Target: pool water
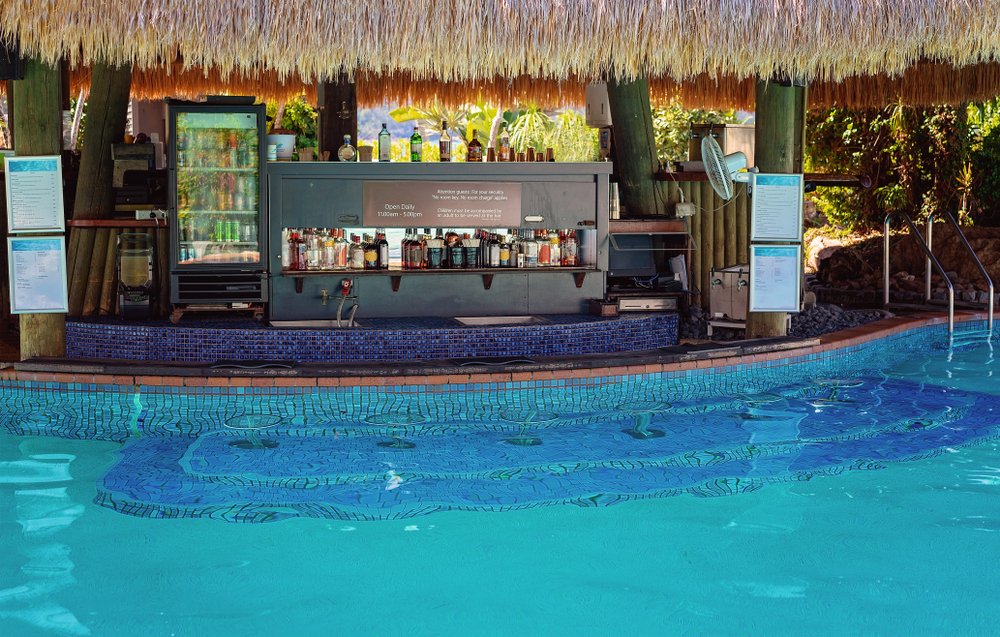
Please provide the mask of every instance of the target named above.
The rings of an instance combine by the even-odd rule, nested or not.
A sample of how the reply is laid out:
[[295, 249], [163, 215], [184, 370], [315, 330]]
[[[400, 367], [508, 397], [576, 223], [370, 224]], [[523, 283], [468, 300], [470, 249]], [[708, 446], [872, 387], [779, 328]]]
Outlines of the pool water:
[[1000, 543], [1000, 384], [993, 349], [985, 343], [947, 349], [940, 329], [930, 328], [820, 358], [760, 367], [538, 385], [468, 387], [456, 392], [368, 388], [272, 393], [67, 391], [12, 382], [0, 400], [0, 635], [665, 635], [997, 634]]

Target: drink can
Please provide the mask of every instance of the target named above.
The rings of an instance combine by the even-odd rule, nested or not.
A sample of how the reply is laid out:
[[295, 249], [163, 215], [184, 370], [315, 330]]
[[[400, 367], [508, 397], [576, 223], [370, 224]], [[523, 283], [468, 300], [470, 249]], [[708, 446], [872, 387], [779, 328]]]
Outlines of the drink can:
[[227, 224], [227, 240], [231, 242], [240, 241], [239, 230], [239, 221], [228, 221]]
[[218, 242], [225, 241], [226, 239], [226, 227], [225, 222], [220, 220], [215, 222], [215, 227], [214, 240]]

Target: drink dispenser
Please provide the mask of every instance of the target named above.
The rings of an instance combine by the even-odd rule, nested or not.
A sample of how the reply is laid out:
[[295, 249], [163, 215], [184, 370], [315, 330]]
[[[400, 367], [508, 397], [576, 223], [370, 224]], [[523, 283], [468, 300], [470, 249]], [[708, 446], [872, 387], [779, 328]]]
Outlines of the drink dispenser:
[[129, 319], [148, 318], [152, 315], [152, 304], [155, 297], [154, 256], [154, 246], [152, 236], [146, 233], [123, 233], [118, 236], [117, 245], [118, 258], [117, 263], [119, 307], [119, 315]]

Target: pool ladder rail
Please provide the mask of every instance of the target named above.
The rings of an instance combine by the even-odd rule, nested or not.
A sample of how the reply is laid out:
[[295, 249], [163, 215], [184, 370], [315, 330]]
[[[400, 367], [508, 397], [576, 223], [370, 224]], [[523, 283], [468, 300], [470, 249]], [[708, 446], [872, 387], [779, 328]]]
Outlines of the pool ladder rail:
[[994, 323], [994, 284], [986, 269], [965, 236], [954, 216], [948, 211], [942, 211], [941, 215], [953, 228], [960, 242], [973, 261], [986, 283], [988, 290], [988, 298], [986, 303], [987, 317], [987, 328], [983, 330], [965, 330], [959, 337], [955, 337], [954, 312], [955, 304], [954, 285], [941, 264], [933, 253], [933, 226], [936, 214], [929, 215], [926, 226], [926, 235], [922, 235], [919, 229], [910, 216], [904, 212], [889, 213], [885, 218], [883, 240], [883, 303], [885, 307], [890, 307], [890, 233], [892, 217], [899, 216], [909, 228], [925, 255], [925, 303], [931, 303], [931, 281], [932, 267], [941, 276], [947, 288], [948, 316], [948, 330], [950, 343], [955, 345], [955, 339], [959, 338], [964, 342], [982, 339], [988, 341], [992, 338]]

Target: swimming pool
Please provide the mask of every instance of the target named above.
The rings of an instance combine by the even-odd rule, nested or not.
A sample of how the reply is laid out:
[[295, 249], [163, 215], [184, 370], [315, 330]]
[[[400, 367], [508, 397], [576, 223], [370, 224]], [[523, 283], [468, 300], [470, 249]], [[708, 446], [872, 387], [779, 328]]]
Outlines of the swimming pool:
[[498, 634], [994, 634], [1000, 523], [1000, 392], [993, 350], [985, 343], [948, 350], [939, 326], [824, 355], [763, 365], [668, 374], [449, 388], [213, 389], [73, 387], [7, 382], [0, 425], [0, 635], [8, 635]]

